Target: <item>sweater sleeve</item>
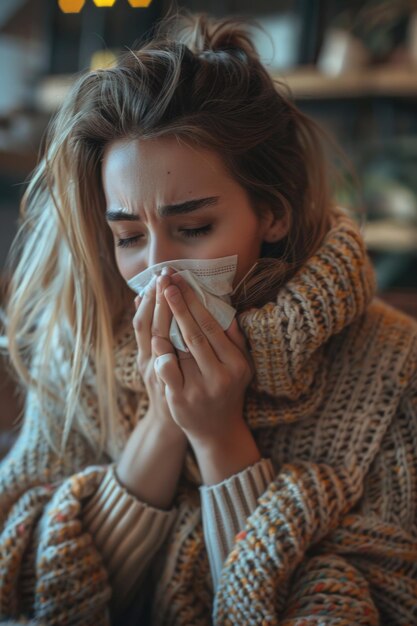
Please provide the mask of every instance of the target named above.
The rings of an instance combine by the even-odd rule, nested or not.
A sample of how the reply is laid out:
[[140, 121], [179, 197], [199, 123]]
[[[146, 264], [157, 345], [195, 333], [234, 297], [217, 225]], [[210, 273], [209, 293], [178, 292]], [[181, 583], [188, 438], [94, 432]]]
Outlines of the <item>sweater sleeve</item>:
[[84, 624], [108, 624], [108, 602], [112, 594], [105, 568], [89, 533], [83, 531], [79, 515], [83, 497], [87, 497], [96, 490], [104, 474], [105, 467], [91, 465], [91, 454], [84, 439], [75, 431], [71, 434], [65, 455], [57, 455], [46, 441], [41, 425], [41, 418], [34, 395], [29, 392], [22, 427], [16, 442], [0, 465], [0, 619], [16, 619], [25, 615], [42, 623], [68, 623], [75, 619], [76, 614]]
[[402, 398], [396, 414], [382, 440], [379, 452], [365, 478], [363, 496], [358, 504], [324, 540], [316, 550], [324, 553], [337, 555], [349, 562], [366, 580], [380, 616], [380, 623], [392, 626], [406, 626], [417, 623], [417, 463], [417, 373]]
[[115, 464], [110, 464], [99, 487], [83, 509], [82, 517], [84, 525], [90, 533], [105, 563], [113, 593], [112, 604], [112, 612], [117, 613], [119, 609], [129, 603], [141, 577], [145, 571], [147, 566], [166, 538], [175, 520], [177, 512], [175, 508], [168, 511], [157, 509], [138, 500], [127, 491], [118, 479], [115, 470]]
[[260, 461], [235, 475], [215, 485], [200, 487], [202, 510], [203, 531], [211, 572], [214, 587], [216, 589], [223, 564], [235, 541], [235, 537], [245, 526], [247, 518], [256, 509], [257, 501], [274, 477], [274, 471], [270, 459], [261, 459]]
[[285, 607], [278, 622], [280, 626], [323, 626], [361, 624], [368, 626], [387, 624], [394, 626], [406, 626], [416, 623], [417, 613], [417, 541], [408, 533], [396, 525], [383, 523], [378, 518], [351, 514], [345, 517], [339, 527], [328, 536], [295, 570], [291, 580], [291, 587], [285, 601]]
[[241, 624], [247, 615], [261, 615], [270, 624], [276, 626], [329, 626], [350, 624], [404, 626], [417, 623], [417, 538], [416, 525], [417, 485], [417, 387], [415, 384], [403, 397], [396, 415], [385, 434], [377, 454], [366, 476], [362, 476], [355, 463], [345, 468], [333, 468], [328, 465], [302, 461], [284, 465], [266, 490], [225, 562], [214, 604], [214, 622], [215, 626]]
[[308, 549], [317, 543], [339, 524], [343, 516], [360, 497], [362, 489], [362, 477], [353, 466], [336, 470], [327, 465], [301, 461], [284, 466], [259, 499], [257, 508], [248, 518], [245, 528], [238, 536], [232, 550], [226, 559], [215, 598], [213, 619], [215, 626], [239, 624], [249, 615], [262, 615], [265, 621], [273, 625], [279, 624], [278, 617], [285, 605], [285, 591], [289, 586], [294, 571], [304, 561]]
[[353, 624], [367, 626], [379, 626], [380, 622], [378, 612], [372, 599], [369, 586], [364, 576], [344, 558], [331, 554], [324, 554], [305, 559], [295, 571], [291, 586], [291, 592], [287, 600], [285, 609], [280, 617], [279, 626], [349, 626]]
[[[29, 393], [21, 431], [13, 447], [0, 465], [0, 620], [28, 617], [40, 623], [68, 623], [99, 626], [110, 624], [110, 615], [120, 578], [117, 568], [129, 547], [119, 540], [123, 531], [125, 540], [133, 543], [142, 538], [151, 520], [156, 520], [162, 534], [167, 531], [173, 512], [152, 511], [144, 504], [135, 501], [112, 481], [112, 467], [108, 465], [93, 465], [94, 454], [84, 438], [76, 429], [71, 429], [64, 455], [57, 455], [46, 441], [40, 412], [35, 397]], [[142, 550], [137, 548], [135, 553], [137, 574], [126, 586], [126, 595], [135, 586], [139, 590], [140, 576], [154, 552], [149, 536]], [[133, 557], [121, 568], [133, 568]], [[57, 430], [59, 435], [60, 414], [57, 409]], [[110, 498], [115, 507], [110, 514]], [[109, 502], [101, 509], [108, 494]], [[120, 527], [116, 530], [113, 526], [116, 522]], [[156, 532], [152, 526], [152, 537]], [[158, 535], [157, 547], [161, 539]]]

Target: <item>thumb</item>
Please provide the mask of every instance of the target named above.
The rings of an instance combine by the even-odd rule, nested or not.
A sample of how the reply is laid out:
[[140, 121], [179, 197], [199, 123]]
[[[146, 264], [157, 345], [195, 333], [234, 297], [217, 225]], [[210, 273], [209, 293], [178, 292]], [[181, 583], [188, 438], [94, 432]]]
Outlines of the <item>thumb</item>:
[[156, 374], [162, 381], [165, 385], [173, 391], [179, 390], [182, 386], [183, 378], [178, 362], [176, 354], [172, 352], [169, 352], [156, 357], [154, 361], [154, 369]]

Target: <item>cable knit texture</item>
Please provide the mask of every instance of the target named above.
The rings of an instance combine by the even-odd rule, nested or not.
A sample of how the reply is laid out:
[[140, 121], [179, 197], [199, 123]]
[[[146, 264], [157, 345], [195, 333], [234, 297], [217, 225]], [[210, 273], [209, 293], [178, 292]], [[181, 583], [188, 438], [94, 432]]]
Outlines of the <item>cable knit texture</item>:
[[[239, 322], [247, 338], [257, 374], [246, 396], [245, 415], [263, 458], [271, 460], [274, 476], [236, 538], [226, 559], [214, 594], [204, 536], [200, 498], [201, 477], [192, 452], [188, 451], [175, 500], [176, 516], [162, 547], [153, 557], [146, 583], [138, 584], [135, 600], [117, 620], [125, 625], [221, 626], [244, 625], [296, 626], [365, 625], [408, 626], [417, 623], [417, 323], [374, 297], [375, 277], [358, 228], [347, 216], [338, 217], [317, 253], [277, 294], [275, 301], [240, 314]], [[97, 460], [78, 429], [72, 431], [67, 455], [59, 459], [47, 448], [35, 399], [29, 396], [24, 424], [18, 441], [0, 467], [0, 615], [4, 620], [25, 616], [46, 624], [109, 625], [112, 585], [99, 545], [82, 520], [111, 463], [116, 461], [137, 421], [146, 413], [147, 398], [135, 364], [136, 349], [130, 321], [118, 334], [115, 348], [120, 397], [117, 440], [110, 443], [105, 458]], [[85, 384], [83, 402], [93, 429], [98, 427], [94, 386]], [[62, 428], [62, 407], [56, 407], [57, 429]], [[136, 610], [147, 599], [146, 618]]]

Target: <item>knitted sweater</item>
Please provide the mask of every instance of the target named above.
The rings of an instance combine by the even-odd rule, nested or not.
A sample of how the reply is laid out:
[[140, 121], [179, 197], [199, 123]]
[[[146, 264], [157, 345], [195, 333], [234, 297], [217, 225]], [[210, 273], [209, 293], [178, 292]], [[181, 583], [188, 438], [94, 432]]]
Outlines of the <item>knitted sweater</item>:
[[[246, 508], [247, 517], [232, 541], [217, 587], [213, 587], [207, 546], [217, 546], [204, 532], [204, 519], [223, 519], [216, 497], [226, 498], [224, 486], [205, 489], [192, 453], [189, 449], [172, 511], [162, 512], [124, 498], [111, 471], [138, 419], [146, 413], [147, 398], [135, 365], [135, 345], [130, 324], [118, 335], [115, 348], [120, 395], [119, 435], [104, 459], [96, 460], [79, 429], [72, 430], [66, 455], [58, 459], [45, 444], [37, 402], [29, 393], [23, 428], [15, 445], [0, 467], [0, 616], [4, 619], [26, 614], [45, 624], [109, 625], [111, 597], [125, 553], [120, 537], [135, 532], [146, 512], [150, 530], [154, 519], [166, 518], [166, 528], [149, 564], [138, 564], [133, 553], [127, 568], [146, 573], [135, 580], [134, 598], [146, 600], [149, 624], [198, 625], [264, 624], [287, 626], [344, 624], [389, 625], [417, 623], [417, 323], [374, 298], [374, 275], [357, 228], [347, 217], [339, 218], [314, 257], [278, 292], [275, 301], [240, 314], [239, 323], [248, 340], [257, 374], [247, 393], [244, 415], [264, 459], [269, 459], [274, 474], [255, 504]], [[97, 406], [93, 384], [84, 383], [82, 408], [88, 413], [92, 430], [98, 429]], [[57, 430], [62, 428], [62, 409], [56, 406]], [[230, 478], [237, 489], [244, 475]]]

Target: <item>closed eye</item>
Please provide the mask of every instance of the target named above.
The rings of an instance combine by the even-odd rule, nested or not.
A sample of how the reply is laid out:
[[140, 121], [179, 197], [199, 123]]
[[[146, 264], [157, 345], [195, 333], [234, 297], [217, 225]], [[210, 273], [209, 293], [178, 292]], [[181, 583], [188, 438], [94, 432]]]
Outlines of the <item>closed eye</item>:
[[[199, 237], [208, 234], [212, 229], [212, 224], [208, 224], [198, 228], [185, 228], [179, 229], [180, 234], [187, 238]], [[144, 235], [137, 235], [129, 238], [119, 238], [117, 241], [116, 247], [127, 248], [136, 244]]]
[[119, 247], [126, 248], [130, 246], [135, 244], [141, 237], [139, 236], [133, 236], [135, 237], [127, 238], [119, 238], [116, 245]]
[[204, 235], [208, 233], [212, 230], [212, 226], [211, 224], [207, 224], [207, 225], [198, 228], [184, 229], [180, 229], [180, 231], [184, 236], [189, 237], [196, 237]]

